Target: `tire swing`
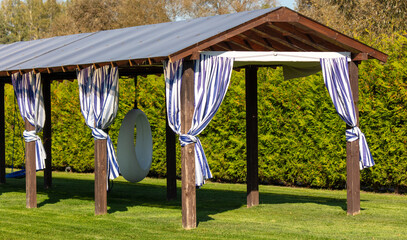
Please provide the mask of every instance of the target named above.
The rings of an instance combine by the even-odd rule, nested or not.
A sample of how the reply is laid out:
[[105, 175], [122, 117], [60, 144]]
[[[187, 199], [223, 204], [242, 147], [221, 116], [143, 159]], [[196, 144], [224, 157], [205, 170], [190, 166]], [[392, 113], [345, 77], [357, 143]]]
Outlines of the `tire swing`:
[[[119, 132], [117, 147], [117, 159], [120, 169], [121, 174], [127, 181], [134, 182], [138, 182], [144, 179], [147, 175], [150, 169], [152, 161], [152, 137], [150, 125], [146, 115], [141, 109], [131, 109], [126, 115], [122, 122]], [[136, 145], [134, 142], [134, 132], [135, 126], [137, 131], [136, 140]]]

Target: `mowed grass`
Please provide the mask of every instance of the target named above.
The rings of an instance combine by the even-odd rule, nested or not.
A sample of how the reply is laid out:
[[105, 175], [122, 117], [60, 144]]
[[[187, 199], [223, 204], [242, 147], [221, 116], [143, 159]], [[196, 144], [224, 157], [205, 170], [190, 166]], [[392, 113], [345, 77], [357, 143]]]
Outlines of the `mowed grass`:
[[407, 195], [361, 193], [361, 214], [356, 216], [346, 216], [346, 191], [321, 190], [272, 186], [260, 186], [260, 205], [250, 209], [246, 208], [246, 184], [233, 184], [207, 183], [197, 191], [197, 210], [198, 228], [191, 230], [183, 230], [181, 223], [180, 187], [178, 190], [178, 201], [166, 201], [166, 179], [154, 179], [148, 178], [139, 183], [128, 183], [121, 177], [115, 181], [113, 189], [108, 195], [108, 215], [94, 216], [94, 174], [82, 174], [58, 172], [53, 172], [53, 188], [44, 191], [42, 173], [37, 172], [38, 195], [37, 195], [38, 209], [25, 209], [25, 179], [7, 179], [7, 184], [0, 186], [0, 239], [407, 239]]

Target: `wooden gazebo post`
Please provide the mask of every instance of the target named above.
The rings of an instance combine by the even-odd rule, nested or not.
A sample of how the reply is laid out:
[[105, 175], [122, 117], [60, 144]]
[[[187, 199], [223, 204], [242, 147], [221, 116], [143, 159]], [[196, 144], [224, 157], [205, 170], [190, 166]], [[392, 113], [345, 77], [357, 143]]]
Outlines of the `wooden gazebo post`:
[[[36, 193], [37, 195], [36, 173], [36, 164], [35, 145], [35, 141], [30, 141], [32, 142], [25, 142], [26, 168], [26, 207], [29, 208], [36, 208], [37, 206], [37, 198]], [[35, 130], [35, 127], [31, 125], [27, 119], [25, 119], [25, 130], [30, 131], [31, 131]]]
[[107, 213], [107, 139], [96, 139], [95, 142], [95, 153], [94, 151], [95, 159], [95, 181], [94, 185], [95, 189], [94, 188], [95, 194], [95, 215], [102, 215]]
[[[347, 151], [347, 215], [355, 215], [360, 213], [360, 178], [359, 155], [359, 140], [354, 141], [346, 143]], [[359, 99], [358, 86], [358, 63], [352, 60], [349, 64], [349, 76], [350, 84], [354, 102], [355, 110], [357, 120], [357, 124], [359, 127], [359, 114], [358, 103]], [[350, 128], [349, 126], [346, 127]]]
[[257, 66], [249, 66], [245, 68], [246, 96], [246, 133], [247, 155], [247, 207], [255, 206], [259, 204], [259, 199], [258, 166], [258, 119], [257, 96]]
[[43, 132], [43, 137], [44, 147], [46, 154], [44, 174], [44, 188], [46, 189], [51, 188], [52, 184], [52, 166], [51, 168], [52, 160], [52, 154], [51, 149], [52, 145], [51, 126], [51, 80], [48, 76], [43, 78], [43, 96], [45, 112], [45, 122]]
[[[181, 163], [182, 193], [182, 226], [186, 229], [196, 228], [197, 224], [196, 205], [196, 195], [195, 172], [195, 158], [194, 151], [195, 143], [189, 144], [181, 148]], [[194, 110], [194, 78], [193, 61], [184, 61], [183, 65], [183, 69], [181, 89], [181, 133], [185, 134], [191, 127]]]
[[0, 184], [2, 184], [6, 183], [5, 172], [5, 112], [4, 89], [5, 83], [1, 81], [0, 86]]

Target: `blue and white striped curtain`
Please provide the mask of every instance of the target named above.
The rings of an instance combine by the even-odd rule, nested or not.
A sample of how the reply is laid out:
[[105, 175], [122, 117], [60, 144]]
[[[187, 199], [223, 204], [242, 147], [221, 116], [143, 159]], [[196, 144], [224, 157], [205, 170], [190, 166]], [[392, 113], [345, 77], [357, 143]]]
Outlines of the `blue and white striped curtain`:
[[119, 175], [119, 167], [116, 158], [114, 147], [109, 135], [103, 130], [108, 128], [112, 123], [117, 113], [118, 107], [119, 84], [118, 79], [118, 68], [107, 65], [95, 70], [91, 67], [89, 67], [77, 72], [77, 76], [79, 88], [79, 92], [81, 111], [89, 128], [91, 129], [94, 139], [107, 139], [107, 157], [108, 167], [107, 165], [109, 179], [116, 179]]
[[212, 177], [212, 175], [201, 143], [197, 135], [203, 131], [215, 115], [221, 104], [224, 98], [228, 88], [233, 67], [233, 59], [214, 56], [208, 56], [201, 54], [199, 61], [195, 61], [194, 91], [195, 97], [194, 111], [192, 125], [189, 131], [185, 134], [180, 133], [181, 124], [180, 113], [180, 99], [182, 75], [182, 60], [174, 63], [166, 63], [164, 66], [164, 71], [166, 82], [166, 92], [167, 110], [169, 125], [179, 136], [181, 147], [195, 142], [195, 164], [196, 186], [202, 186], [205, 180]]
[[45, 164], [46, 154], [42, 142], [40, 138], [37, 134], [41, 131], [44, 126], [45, 120], [45, 113], [42, 89], [41, 77], [40, 73], [35, 74], [34, 72], [30, 72], [23, 75], [16, 73], [12, 75], [12, 81], [13, 87], [15, 92], [21, 115], [23, 120], [27, 119], [31, 125], [35, 127], [35, 130], [31, 131], [25, 130], [23, 134], [24, 138], [26, 142], [30, 142], [35, 141], [36, 165], [36, 170], [40, 170], [45, 168]]
[[374, 166], [374, 162], [367, 143], [365, 136], [361, 131], [357, 125], [357, 120], [350, 84], [347, 58], [342, 58], [320, 59], [325, 84], [330, 96], [339, 115], [346, 124], [353, 128], [346, 130], [346, 141], [351, 142], [359, 139], [360, 161], [360, 169], [362, 169]]

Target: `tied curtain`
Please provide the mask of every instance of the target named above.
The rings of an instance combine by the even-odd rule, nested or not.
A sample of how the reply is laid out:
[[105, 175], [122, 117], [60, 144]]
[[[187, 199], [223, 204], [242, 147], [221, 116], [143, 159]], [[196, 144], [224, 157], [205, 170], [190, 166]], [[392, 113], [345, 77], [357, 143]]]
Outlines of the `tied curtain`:
[[107, 169], [108, 179], [116, 179], [119, 175], [119, 167], [116, 158], [114, 147], [109, 135], [105, 130], [112, 124], [117, 113], [118, 107], [119, 84], [118, 79], [118, 68], [106, 65], [95, 70], [93, 67], [88, 67], [77, 72], [77, 76], [79, 88], [79, 94], [81, 111], [86, 123], [91, 130], [94, 139], [107, 139]]
[[42, 86], [41, 77], [40, 73], [35, 74], [34, 72], [30, 72], [23, 75], [16, 73], [12, 75], [12, 82], [15, 93], [20, 111], [21, 116], [23, 120], [27, 119], [31, 125], [35, 127], [35, 130], [31, 131], [24, 130], [23, 135], [25, 142], [30, 142], [35, 141], [36, 170], [40, 170], [45, 168], [45, 164], [46, 154], [41, 139], [37, 134], [43, 129], [45, 121], [45, 113], [43, 97], [42, 90]]
[[181, 124], [181, 105], [180, 97], [181, 93], [182, 71], [183, 60], [171, 63], [167, 62], [164, 65], [164, 72], [166, 84], [166, 102], [168, 119], [169, 125], [174, 132], [178, 134], [181, 146], [184, 146], [188, 144], [195, 143], [195, 166], [196, 186], [202, 186], [205, 180], [212, 177], [212, 176], [201, 142], [197, 136], [203, 131], [215, 115], [221, 104], [224, 98], [228, 88], [233, 67], [233, 58], [229, 58], [213, 56], [209, 56], [201, 54], [199, 60], [194, 62], [194, 111], [191, 128], [186, 134], [180, 134]]
[[346, 130], [346, 141], [351, 142], [359, 139], [359, 145], [360, 157], [359, 161], [360, 165], [360, 169], [371, 167], [374, 165], [374, 161], [369, 149], [365, 136], [361, 131], [357, 125], [357, 121], [353, 98], [350, 85], [348, 66], [347, 58], [328, 58], [324, 59], [320, 59], [325, 85], [334, 104], [336, 110], [338, 114], [344, 122], [352, 128]]

